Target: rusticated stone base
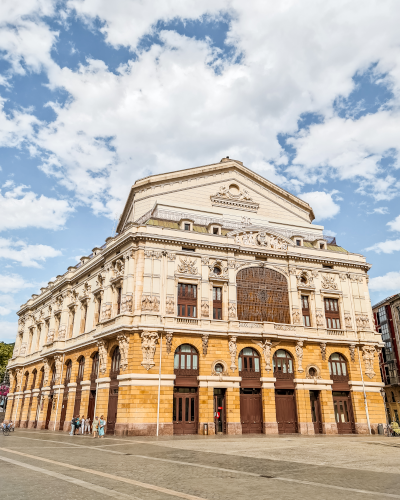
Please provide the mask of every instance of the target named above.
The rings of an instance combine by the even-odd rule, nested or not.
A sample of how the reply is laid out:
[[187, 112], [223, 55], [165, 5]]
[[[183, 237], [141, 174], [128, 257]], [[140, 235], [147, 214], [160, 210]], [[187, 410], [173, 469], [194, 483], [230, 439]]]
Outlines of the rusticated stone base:
[[69, 422], [65, 421], [63, 427], [63, 431], [66, 432], [70, 432], [71, 428], [71, 422]]
[[204, 424], [208, 423], [208, 435], [215, 435], [215, 423], [213, 422], [201, 422], [203, 423], [199, 423], [199, 427], [198, 432], [200, 435], [204, 435]]
[[338, 434], [338, 431], [336, 423], [324, 423], [322, 424], [323, 434], [329, 435]]
[[[367, 423], [355, 423], [356, 434], [369, 434], [369, 431]], [[373, 425], [375, 425], [374, 432], [376, 434], [378, 433], [377, 428], [377, 424], [372, 424], [371, 427], [371, 432], [372, 430]]]
[[43, 430], [45, 427], [45, 421], [40, 420], [37, 422], [37, 426], [36, 429], [39, 430]]
[[[125, 423], [117, 423], [115, 427], [115, 435], [122, 436], [156, 436], [157, 425], [154, 423], [145, 424]], [[160, 423], [159, 426], [159, 435], [173, 435], [173, 423]]]
[[232, 435], [237, 435], [242, 434], [242, 426], [240, 422], [234, 422], [232, 423], [227, 423], [226, 426], [226, 433]]
[[28, 424], [27, 428], [29, 429], [33, 429], [34, 427], [35, 422], [33, 421], [29, 421]]
[[266, 434], [278, 434], [278, 423], [276, 422], [264, 422], [263, 425], [263, 433]]
[[28, 428], [29, 421], [21, 421], [20, 426], [20, 428]]
[[314, 424], [311, 422], [299, 422], [298, 425], [298, 430], [299, 434], [306, 435], [314, 435], [315, 433], [314, 428]]

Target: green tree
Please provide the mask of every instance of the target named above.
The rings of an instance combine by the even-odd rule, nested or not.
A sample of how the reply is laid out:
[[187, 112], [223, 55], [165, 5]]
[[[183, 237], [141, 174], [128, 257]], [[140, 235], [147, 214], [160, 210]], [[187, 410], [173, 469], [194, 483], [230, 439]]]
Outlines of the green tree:
[[3, 342], [0, 342], [0, 382], [2, 382], [6, 371], [6, 367], [9, 360], [12, 356], [13, 351], [14, 347], [14, 343], [10, 344], [7, 344]]

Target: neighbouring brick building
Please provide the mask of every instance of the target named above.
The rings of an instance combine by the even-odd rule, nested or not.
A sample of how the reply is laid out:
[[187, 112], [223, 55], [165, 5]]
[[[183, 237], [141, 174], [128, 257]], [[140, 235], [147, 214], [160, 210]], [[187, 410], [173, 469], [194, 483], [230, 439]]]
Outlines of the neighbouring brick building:
[[399, 358], [400, 336], [400, 294], [395, 294], [385, 299], [373, 306], [373, 310], [376, 328], [382, 338], [384, 345], [379, 357], [380, 361], [381, 375], [385, 385], [384, 389], [386, 396], [386, 408], [390, 421], [397, 421], [400, 425], [400, 400], [399, 369], [400, 363]]
[[350, 253], [323, 235], [323, 226], [311, 224], [314, 216], [311, 206], [246, 168], [241, 162], [224, 158], [219, 163], [145, 178], [134, 183], [120, 219], [116, 235], [57, 278], [21, 307], [15, 352], [9, 364], [12, 389], [6, 415], [21, 426], [67, 430], [73, 414], [105, 414], [108, 433], [137, 435], [203, 433], [223, 432], [230, 433], [368, 433], [367, 413], [373, 432], [385, 419], [378, 355], [382, 341], [374, 327], [367, 283], [369, 265], [361, 254]]

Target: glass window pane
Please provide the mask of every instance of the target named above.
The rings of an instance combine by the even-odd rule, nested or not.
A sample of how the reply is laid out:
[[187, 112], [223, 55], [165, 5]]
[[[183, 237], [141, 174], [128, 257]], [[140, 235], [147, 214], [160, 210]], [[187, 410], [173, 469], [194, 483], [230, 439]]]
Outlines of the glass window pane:
[[178, 414], [178, 421], [182, 421], [182, 398], [179, 398], [179, 405], [178, 409], [179, 407]]
[[349, 422], [349, 416], [348, 412], [347, 403], [348, 402], [344, 401], [345, 418], [345, 421], [348, 422]]
[[239, 357], [238, 364], [239, 366], [238, 367], [239, 371], [242, 371], [242, 359], [243, 358]]
[[337, 370], [337, 375], [340, 376], [342, 375], [341, 368], [341, 363], [337, 363], [336, 365], [335, 363]]
[[244, 348], [243, 351], [243, 355], [252, 355], [253, 352], [251, 348]]
[[185, 356], [186, 358], [186, 367], [187, 369], [191, 369], [191, 356], [190, 354]]
[[185, 369], [185, 356], [183, 355], [181, 355], [181, 367], [179, 368], [184, 369]]
[[195, 419], [195, 398], [191, 398], [191, 421], [193, 422]]
[[173, 421], [176, 421], [176, 399], [174, 396], [173, 401]]
[[189, 420], [189, 399], [187, 396], [185, 399], [185, 422], [188, 422]]
[[337, 402], [335, 400], [334, 402], [334, 407], [336, 422], [339, 423], [340, 419], [339, 420], [339, 415], [337, 406]]
[[188, 344], [184, 344], [180, 346], [181, 348], [181, 352], [188, 353], [192, 352], [191, 351], [191, 346]]
[[255, 368], [255, 372], [259, 372], [260, 370], [259, 362], [259, 358], [255, 358], [254, 360]]
[[216, 290], [217, 290], [214, 286], [213, 291], [213, 300], [216, 300]]
[[336, 363], [334, 361], [332, 364], [333, 375], [337, 375], [336, 367]]
[[193, 369], [196, 370], [197, 370], [198, 366], [198, 358], [197, 354], [194, 354], [193, 357]]
[[344, 363], [343, 362], [341, 366], [342, 368], [342, 372], [345, 377], [347, 373], [346, 367], [346, 364]]
[[293, 373], [293, 369], [292, 360], [290, 359], [288, 359], [288, 373]]

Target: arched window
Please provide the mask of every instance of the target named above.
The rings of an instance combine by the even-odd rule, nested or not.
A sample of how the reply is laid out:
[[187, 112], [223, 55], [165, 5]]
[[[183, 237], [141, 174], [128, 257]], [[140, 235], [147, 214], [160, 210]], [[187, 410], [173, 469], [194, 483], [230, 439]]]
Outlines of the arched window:
[[116, 346], [113, 353], [112, 360], [111, 364], [110, 377], [115, 377], [119, 374], [121, 357], [119, 346]]
[[176, 350], [174, 356], [174, 366], [175, 374], [186, 375], [196, 375], [198, 372], [198, 353], [196, 349], [192, 346], [188, 344], [181, 344]]
[[42, 389], [44, 381], [44, 368], [42, 367], [40, 371], [41, 375], [40, 376], [40, 382], [39, 389]]
[[238, 319], [244, 321], [263, 321], [290, 324], [290, 317], [288, 287], [286, 278], [283, 274], [271, 269], [254, 267], [242, 269], [238, 272], [236, 277], [237, 287], [237, 305]]
[[29, 376], [29, 372], [26, 372], [25, 375], [25, 382], [24, 386], [23, 391], [26, 391], [27, 389], [28, 382]]
[[78, 369], [77, 382], [79, 382], [83, 380], [85, 365], [85, 358], [82, 356], [79, 360], [79, 365]]
[[37, 375], [37, 370], [35, 369], [32, 374], [33, 374], [33, 378], [31, 386], [31, 389], [32, 391], [35, 387]]
[[337, 353], [333, 353], [329, 359], [329, 369], [330, 375], [332, 380], [337, 381], [346, 381], [349, 379], [348, 374], [346, 360], [341, 354]]
[[52, 368], [52, 374], [51, 385], [52, 387], [55, 383], [56, 375], [56, 369], [54, 364]]
[[245, 348], [240, 352], [238, 361], [239, 365], [239, 372], [241, 372], [241, 376], [246, 373], [260, 373], [260, 358], [258, 354], [254, 349], [250, 348]]
[[66, 373], [64, 381], [64, 384], [65, 386], [70, 383], [71, 374], [72, 368], [72, 362], [70, 359], [66, 364]]
[[282, 379], [293, 379], [294, 377], [293, 359], [291, 355], [287, 350], [279, 349], [274, 353], [273, 360], [274, 377]]
[[396, 403], [394, 402], [396, 402], [394, 393], [395, 392], [391, 391], [392, 402]]
[[92, 382], [96, 380], [98, 376], [99, 358], [99, 354], [97, 351], [93, 356], [91, 376], [90, 378]]

